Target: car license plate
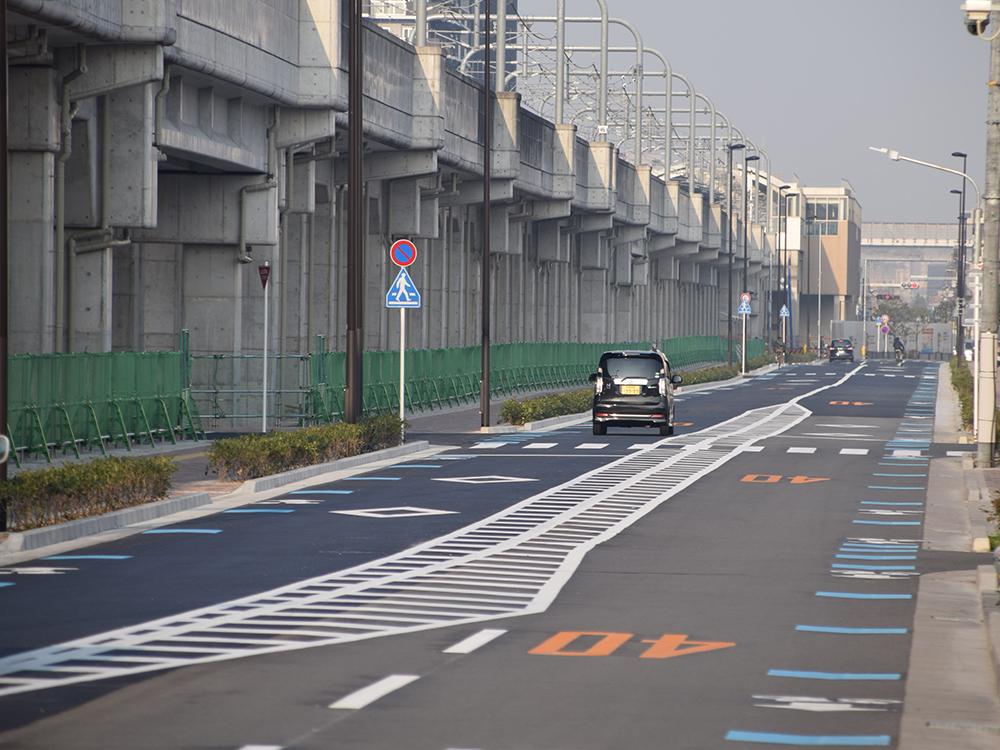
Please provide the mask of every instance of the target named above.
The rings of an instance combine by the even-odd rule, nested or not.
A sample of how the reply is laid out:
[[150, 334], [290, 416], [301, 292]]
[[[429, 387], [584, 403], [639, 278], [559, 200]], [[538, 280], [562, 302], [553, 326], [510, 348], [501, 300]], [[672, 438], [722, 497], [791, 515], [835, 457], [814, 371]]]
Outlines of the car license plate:
[[621, 385], [620, 388], [620, 393], [623, 395], [641, 395], [641, 386], [637, 385]]

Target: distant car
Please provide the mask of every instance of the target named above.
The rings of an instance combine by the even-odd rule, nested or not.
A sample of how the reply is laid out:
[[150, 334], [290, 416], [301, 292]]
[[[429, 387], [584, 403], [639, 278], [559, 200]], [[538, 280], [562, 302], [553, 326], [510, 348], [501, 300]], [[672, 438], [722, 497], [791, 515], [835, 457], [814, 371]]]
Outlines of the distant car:
[[597, 369], [590, 377], [595, 386], [592, 414], [594, 435], [606, 435], [608, 425], [657, 427], [661, 436], [673, 435], [674, 415], [674, 387], [682, 383], [681, 377], [672, 373], [668, 359], [659, 350], [644, 351], [612, 351], [602, 354]]
[[830, 343], [828, 351], [829, 353], [829, 361], [832, 362], [836, 360], [846, 360], [852, 362], [854, 361], [854, 351], [852, 342], [848, 339], [833, 339]]

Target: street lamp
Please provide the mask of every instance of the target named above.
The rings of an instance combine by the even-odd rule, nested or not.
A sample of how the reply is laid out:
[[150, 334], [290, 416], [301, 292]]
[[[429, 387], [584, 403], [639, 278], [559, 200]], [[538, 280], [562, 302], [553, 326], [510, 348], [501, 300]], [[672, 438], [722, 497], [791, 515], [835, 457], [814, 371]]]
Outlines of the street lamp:
[[[791, 309], [790, 290], [791, 286], [790, 257], [788, 245], [788, 241], [787, 226], [789, 217], [788, 208], [788, 198], [798, 197], [799, 193], [791, 192], [784, 195], [783, 206], [784, 204], [785, 230], [784, 255], [785, 255], [784, 269], [785, 279], [785, 296], [784, 305], [789, 312], [789, 316], [783, 320], [788, 321], [787, 326], [787, 332], [790, 338], [792, 332], [791, 323]], [[786, 348], [790, 347], [790, 343], [786, 338]], [[785, 186], [790, 189], [791, 186]]]
[[743, 261], [742, 284], [742, 291], [749, 291], [748, 282], [748, 225], [749, 223], [747, 214], [748, 210], [747, 202], [748, 198], [748, 184], [747, 182], [749, 162], [754, 162], [759, 161], [760, 155], [752, 155], [744, 154], [743, 186], [743, 209], [742, 213], [743, 229]]
[[[963, 176], [961, 191], [951, 191], [960, 195], [958, 247], [956, 257], [956, 349], [957, 355], [964, 358], [964, 314], [965, 292], [965, 216], [966, 184]], [[965, 174], [967, 170], [967, 153], [956, 151], [950, 155], [962, 159], [962, 173]]]
[[728, 143], [727, 148], [727, 179], [725, 240], [728, 253], [728, 304], [727, 327], [728, 349], [728, 364], [731, 368], [733, 364], [733, 266], [734, 256], [732, 244], [732, 191], [733, 169], [733, 151], [746, 148], [744, 143]]
[[[784, 191], [792, 189], [790, 185], [784, 184], [779, 187], [778, 219], [777, 236], [778, 274], [778, 283], [779, 299], [782, 295], [780, 293], [785, 287], [785, 275], [783, 269], [782, 248], [781, 241], [785, 231], [783, 210], [785, 205], [784, 196]], [[784, 319], [780, 314], [779, 309], [780, 329], [780, 334], [783, 341], [787, 347], [784, 332]]]

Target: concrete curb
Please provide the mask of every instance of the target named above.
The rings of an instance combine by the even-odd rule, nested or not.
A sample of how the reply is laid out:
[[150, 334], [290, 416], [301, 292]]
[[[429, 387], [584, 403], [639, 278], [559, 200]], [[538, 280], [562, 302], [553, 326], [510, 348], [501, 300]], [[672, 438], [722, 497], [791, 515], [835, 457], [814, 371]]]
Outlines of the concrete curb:
[[265, 477], [245, 481], [241, 487], [233, 493], [260, 493], [315, 477], [324, 474], [356, 467], [365, 464], [400, 457], [428, 449], [430, 445], [429, 441], [421, 440], [381, 450], [349, 457], [330, 462], [301, 468]]
[[74, 540], [121, 528], [209, 504], [213, 500], [208, 493], [196, 493], [166, 499], [89, 518], [80, 519], [24, 532], [10, 533], [0, 544], [0, 553], [7, 554], [31, 550]]

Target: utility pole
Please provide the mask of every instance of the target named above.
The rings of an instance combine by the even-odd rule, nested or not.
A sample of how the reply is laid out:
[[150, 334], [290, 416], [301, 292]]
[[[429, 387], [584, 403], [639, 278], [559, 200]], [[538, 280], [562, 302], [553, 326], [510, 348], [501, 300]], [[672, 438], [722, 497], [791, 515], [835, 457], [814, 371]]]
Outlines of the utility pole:
[[[492, 139], [493, 118], [490, 73], [491, 46], [490, 41], [491, 25], [490, 0], [484, 4], [484, 30], [483, 115], [484, 123], [483, 146], [483, 186], [481, 280], [481, 377], [480, 400], [481, 426], [487, 428], [490, 424], [490, 368], [491, 266], [491, 183]], [[557, 65], [563, 65], [561, 59]]]
[[363, 415], [363, 279], [364, 261], [363, 192], [364, 188], [363, 169], [363, 97], [362, 0], [350, 0], [349, 34], [348, 165], [348, 205], [346, 302], [347, 308], [346, 371], [346, 391], [344, 403], [344, 420], [349, 423], [359, 422]]
[[[956, 267], [956, 295], [957, 299], [956, 322], [956, 352], [959, 357], [964, 357], [965, 340], [964, 325], [966, 286], [965, 272], [966, 264], [966, 190], [967, 180], [963, 175], [960, 196], [959, 227], [959, 245], [957, 250]], [[960, 152], [953, 152], [952, 157], [962, 158], [962, 170], [963, 174], [967, 173], [967, 154]]]
[[[977, 415], [978, 429], [977, 462], [980, 467], [993, 466], [995, 408], [996, 350], [998, 323], [998, 253], [1000, 249], [1000, 37], [994, 35], [990, 48], [990, 67], [988, 79], [986, 164], [985, 187], [985, 218], [984, 231], [981, 312], [982, 322], [977, 366], [980, 373], [980, 395]], [[991, 13], [991, 22], [996, 25], [998, 19], [996, 13]]]
[[[0, 431], [5, 435], [9, 435], [8, 422], [8, 334], [9, 330], [8, 307], [9, 261], [8, 204], [9, 200], [8, 155], [8, 127], [7, 0], [0, 0], [0, 62], [3, 66], [0, 70], [0, 172], [3, 180], [0, 198]], [[0, 531], [6, 530], [7, 526], [6, 506], [0, 503]], [[3, 461], [0, 465], [0, 481], [7, 481], [7, 463]]]

